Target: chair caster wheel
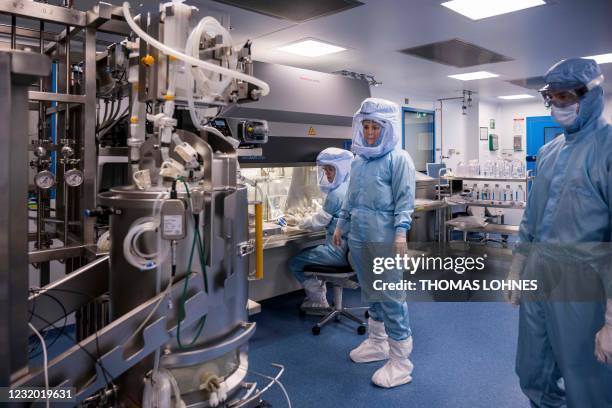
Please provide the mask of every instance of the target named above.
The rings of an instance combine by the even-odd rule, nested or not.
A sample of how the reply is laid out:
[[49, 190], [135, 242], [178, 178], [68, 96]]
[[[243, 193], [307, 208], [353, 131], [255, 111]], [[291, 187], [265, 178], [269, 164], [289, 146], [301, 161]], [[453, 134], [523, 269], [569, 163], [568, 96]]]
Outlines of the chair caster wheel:
[[357, 333], [360, 335], [364, 335], [366, 332], [366, 327], [364, 325], [360, 325], [357, 329]]
[[312, 334], [315, 335], [315, 336], [320, 334], [321, 328], [317, 326], [313, 326], [315, 327], [312, 327]]
[[366, 319], [370, 318], [369, 317], [369, 312], [367, 309], [364, 314]]

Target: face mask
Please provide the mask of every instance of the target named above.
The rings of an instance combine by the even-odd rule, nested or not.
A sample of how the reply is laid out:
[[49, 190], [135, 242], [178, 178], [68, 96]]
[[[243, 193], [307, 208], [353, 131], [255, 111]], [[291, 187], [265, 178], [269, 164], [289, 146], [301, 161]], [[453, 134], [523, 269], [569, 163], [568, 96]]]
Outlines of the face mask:
[[553, 117], [561, 126], [565, 127], [569, 127], [575, 123], [578, 116], [578, 103], [565, 107], [557, 107], [553, 105], [551, 111]]

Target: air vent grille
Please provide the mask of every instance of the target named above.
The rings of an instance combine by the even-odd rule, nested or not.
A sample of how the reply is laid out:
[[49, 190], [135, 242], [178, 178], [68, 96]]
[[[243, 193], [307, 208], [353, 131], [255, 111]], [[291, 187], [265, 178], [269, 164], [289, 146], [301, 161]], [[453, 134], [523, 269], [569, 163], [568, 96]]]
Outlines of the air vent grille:
[[402, 53], [435, 62], [456, 67], [462, 68], [493, 63], [512, 61], [514, 59], [464, 41], [459, 39], [452, 39], [450, 40], [433, 43], [401, 50]]
[[318, 0], [298, 1], [276, 0], [214, 0], [214, 1], [262, 14], [295, 22], [302, 22], [333, 14], [363, 5], [362, 2], [355, 0]]

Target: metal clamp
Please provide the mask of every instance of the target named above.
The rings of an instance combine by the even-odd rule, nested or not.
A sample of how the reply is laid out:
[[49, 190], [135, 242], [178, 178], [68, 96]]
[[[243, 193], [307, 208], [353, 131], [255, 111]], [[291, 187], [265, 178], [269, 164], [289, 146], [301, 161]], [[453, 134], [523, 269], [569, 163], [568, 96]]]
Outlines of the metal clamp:
[[255, 252], [255, 240], [253, 239], [249, 239], [248, 241], [242, 242], [238, 244], [239, 255], [242, 257], [246, 256]]

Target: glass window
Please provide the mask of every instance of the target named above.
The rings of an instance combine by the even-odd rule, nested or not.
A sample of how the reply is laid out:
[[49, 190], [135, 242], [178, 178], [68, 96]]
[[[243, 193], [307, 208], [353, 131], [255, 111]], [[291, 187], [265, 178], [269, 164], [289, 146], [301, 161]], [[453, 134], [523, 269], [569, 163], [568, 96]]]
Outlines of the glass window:
[[414, 162], [417, 171], [426, 172], [426, 163], [431, 162], [435, 162], [434, 129], [434, 116], [433, 112], [417, 111], [404, 111], [403, 121], [404, 125], [404, 148], [411, 156]]

